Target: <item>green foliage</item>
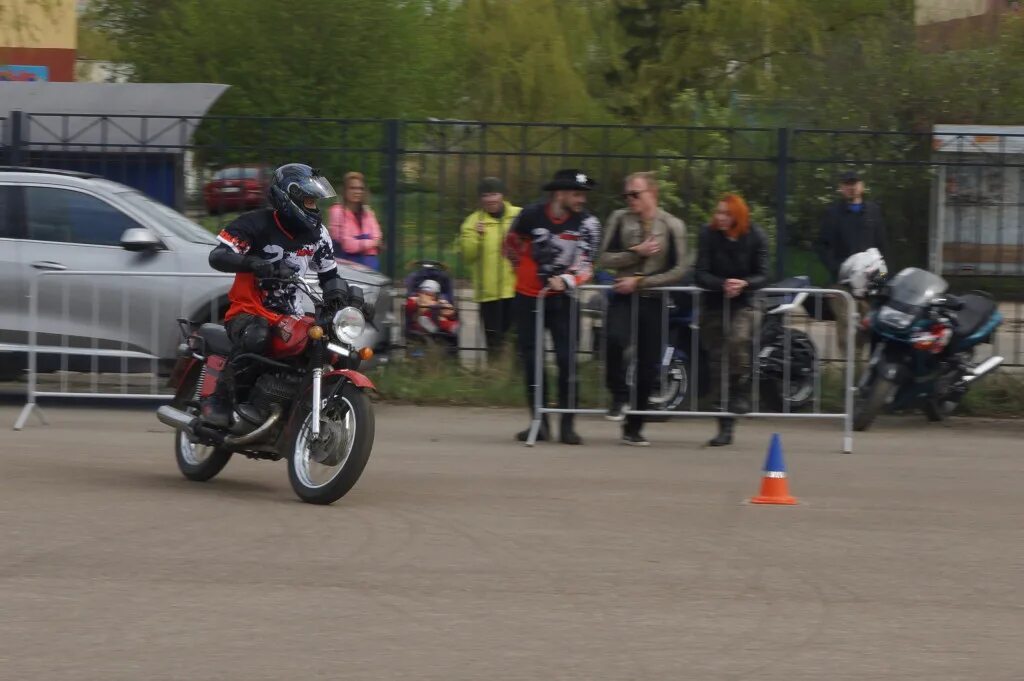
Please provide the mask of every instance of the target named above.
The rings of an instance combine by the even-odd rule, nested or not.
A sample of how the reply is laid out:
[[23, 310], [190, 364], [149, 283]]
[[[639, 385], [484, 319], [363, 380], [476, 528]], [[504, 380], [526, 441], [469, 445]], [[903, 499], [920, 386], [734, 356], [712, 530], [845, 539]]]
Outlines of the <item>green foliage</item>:
[[466, 46], [472, 65], [466, 72], [466, 113], [472, 118], [480, 120], [542, 121], [547, 120], [592, 122], [605, 117], [600, 106], [587, 90], [583, 74], [587, 52], [594, 39], [584, 2], [553, 3], [549, 0], [466, 0], [467, 40]]
[[[522, 371], [511, 350], [490, 365], [468, 366], [443, 355], [440, 351], [428, 351], [425, 357], [414, 359], [399, 356], [395, 361], [375, 369], [371, 375], [380, 396], [386, 400], [419, 404], [504, 407], [525, 407], [525, 395]], [[580, 407], [597, 408], [606, 405], [607, 393], [603, 385], [603, 373], [598, 362], [589, 361], [581, 355], [577, 370], [580, 384], [579, 397]]]
[[233, 86], [217, 105], [216, 112], [229, 114], [328, 117], [420, 117], [448, 110], [454, 98], [452, 60], [448, 45], [456, 28], [456, 13], [447, 2], [387, 0], [346, 0], [343, 6], [335, 0], [304, 0], [301, 4], [284, 0], [262, 0], [257, 8], [248, 0], [172, 0], [168, 2], [137, 2], [133, 0], [99, 0], [92, 13], [120, 41], [140, 80], [154, 82], [223, 82]]
[[[772, 167], [764, 163], [745, 163], [717, 159], [737, 156], [736, 140], [737, 132], [732, 129], [733, 114], [730, 109], [717, 103], [709, 96], [690, 90], [679, 94], [673, 103], [673, 110], [682, 118], [697, 120], [707, 128], [701, 132], [697, 146], [682, 151], [666, 149], [659, 152], [660, 160], [658, 170], [661, 201], [667, 209], [681, 216], [690, 227], [691, 238], [696, 235], [698, 228], [709, 223], [718, 201], [724, 193], [733, 192], [743, 196], [750, 208], [752, 221], [766, 231], [773, 246], [775, 242], [776, 224], [774, 209], [769, 203], [770, 199], [764, 188], [773, 186]], [[745, 153], [770, 153], [768, 148], [741, 150]]]

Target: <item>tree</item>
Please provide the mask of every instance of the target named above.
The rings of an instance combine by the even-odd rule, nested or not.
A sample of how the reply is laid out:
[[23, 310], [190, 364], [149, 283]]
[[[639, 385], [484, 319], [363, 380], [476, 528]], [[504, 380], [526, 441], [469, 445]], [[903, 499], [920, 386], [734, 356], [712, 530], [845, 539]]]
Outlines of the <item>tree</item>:
[[467, 72], [466, 111], [471, 118], [519, 121], [595, 121], [604, 117], [602, 107], [588, 91], [584, 69], [594, 37], [585, 3], [579, 1], [555, 3], [550, 0], [466, 0], [466, 49], [471, 65]]
[[306, 0], [300, 4], [286, 0], [263, 0], [257, 5], [248, 0], [97, 0], [89, 15], [114, 38], [135, 67], [136, 79], [146, 82], [221, 82], [233, 86], [217, 105], [217, 113], [260, 115], [337, 117], [418, 117], [443, 114], [456, 98], [452, 64], [463, 61], [452, 38], [460, 12], [454, 4], [436, 0]]

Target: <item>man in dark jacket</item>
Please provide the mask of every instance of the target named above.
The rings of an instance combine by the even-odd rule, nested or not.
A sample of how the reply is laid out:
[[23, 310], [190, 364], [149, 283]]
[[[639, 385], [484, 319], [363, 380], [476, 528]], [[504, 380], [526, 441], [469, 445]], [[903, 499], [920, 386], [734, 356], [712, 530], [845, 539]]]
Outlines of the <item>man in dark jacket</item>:
[[[837, 285], [840, 266], [849, 256], [875, 247], [886, 257], [886, 230], [881, 210], [878, 204], [864, 199], [864, 181], [855, 171], [846, 171], [840, 176], [838, 190], [842, 196], [829, 207], [824, 216], [816, 248], [819, 257], [829, 273], [831, 285]], [[835, 297], [830, 302], [837, 321], [838, 342], [841, 355], [846, 356], [847, 325], [849, 320], [844, 298]], [[858, 312], [863, 315], [867, 310], [867, 304], [858, 300]], [[857, 352], [861, 351], [865, 340], [861, 334], [857, 337]]]
[[[704, 289], [702, 311], [699, 323], [701, 341], [709, 355], [711, 367], [712, 395], [718, 400], [721, 396], [721, 386], [726, 374], [723, 367], [723, 356], [728, 358], [728, 405], [722, 404], [722, 410], [740, 414], [750, 412], [752, 342], [755, 334], [759, 333], [759, 318], [751, 304], [752, 292], [765, 287], [768, 274], [768, 239], [762, 230], [751, 224], [748, 205], [736, 194], [726, 194], [718, 204], [711, 224], [701, 231], [698, 241], [698, 252], [695, 270], [697, 285]], [[719, 432], [708, 445], [722, 446], [731, 444], [735, 420], [730, 417], [719, 418]]]

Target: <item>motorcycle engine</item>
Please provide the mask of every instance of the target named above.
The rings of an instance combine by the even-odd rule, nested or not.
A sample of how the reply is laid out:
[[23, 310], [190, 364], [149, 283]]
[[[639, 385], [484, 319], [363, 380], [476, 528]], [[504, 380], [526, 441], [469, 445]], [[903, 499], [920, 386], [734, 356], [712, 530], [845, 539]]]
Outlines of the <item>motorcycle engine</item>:
[[267, 373], [259, 376], [249, 393], [249, 402], [263, 414], [269, 414], [272, 405], [280, 405], [283, 411], [296, 395], [299, 389], [300, 377]]

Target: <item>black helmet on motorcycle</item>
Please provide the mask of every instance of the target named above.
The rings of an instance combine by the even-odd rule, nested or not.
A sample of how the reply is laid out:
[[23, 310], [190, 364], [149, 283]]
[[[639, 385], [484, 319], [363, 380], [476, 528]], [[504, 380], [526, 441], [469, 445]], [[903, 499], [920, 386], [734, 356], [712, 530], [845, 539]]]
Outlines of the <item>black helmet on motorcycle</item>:
[[277, 168], [269, 192], [269, 200], [271, 205], [277, 212], [283, 226], [297, 238], [315, 239], [319, 237], [323, 225], [321, 212], [316, 202], [337, 196], [332, 184], [315, 169], [308, 165], [299, 163], [290, 163]]

